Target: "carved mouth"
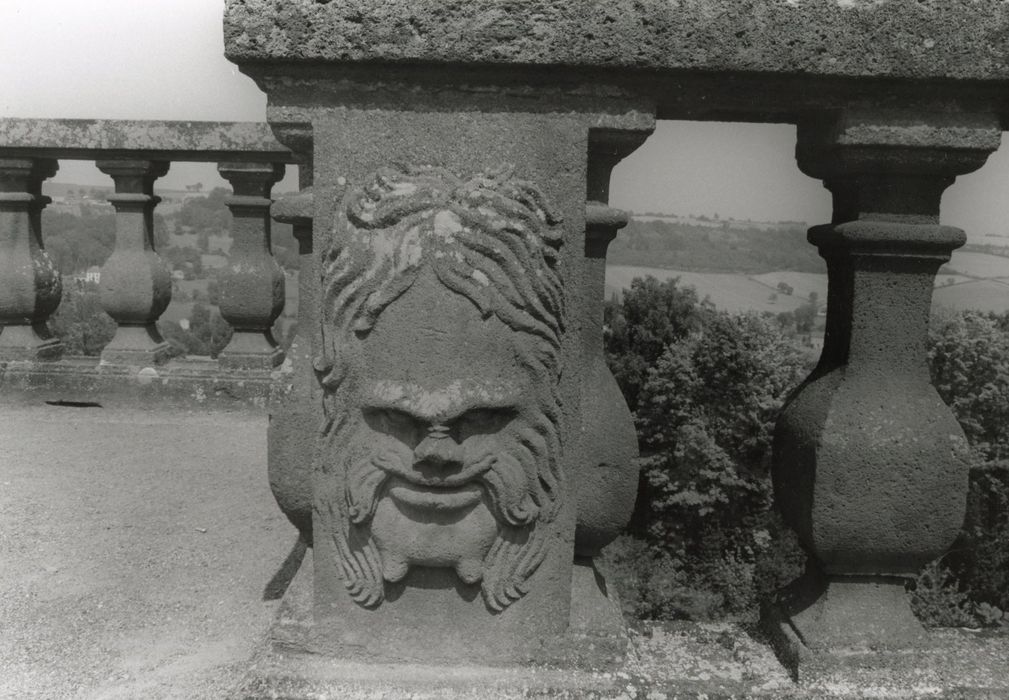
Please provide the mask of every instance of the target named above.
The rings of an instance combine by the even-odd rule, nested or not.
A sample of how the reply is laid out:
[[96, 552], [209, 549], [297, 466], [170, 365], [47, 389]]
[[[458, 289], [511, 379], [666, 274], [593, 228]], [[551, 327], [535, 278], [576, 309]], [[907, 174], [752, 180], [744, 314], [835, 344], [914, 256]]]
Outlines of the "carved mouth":
[[396, 501], [410, 506], [432, 510], [447, 511], [457, 510], [473, 506], [479, 502], [482, 496], [482, 489], [477, 483], [467, 483], [460, 486], [441, 486], [421, 485], [409, 482], [399, 478], [393, 478], [388, 488], [387, 494]]

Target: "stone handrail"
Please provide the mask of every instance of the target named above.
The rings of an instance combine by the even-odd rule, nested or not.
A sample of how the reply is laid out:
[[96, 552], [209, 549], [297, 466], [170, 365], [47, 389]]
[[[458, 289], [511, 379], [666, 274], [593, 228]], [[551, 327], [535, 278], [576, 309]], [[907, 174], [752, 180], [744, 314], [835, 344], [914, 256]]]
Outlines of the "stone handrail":
[[59, 305], [63, 282], [45, 251], [41, 212], [50, 200], [42, 194], [42, 182], [57, 173], [59, 159], [91, 160], [115, 182], [115, 192], [108, 198], [117, 213], [114, 250], [100, 270], [100, 292], [103, 309], [117, 322], [117, 333], [102, 351], [101, 368], [111, 370], [157, 366], [165, 361], [167, 346], [154, 325], [171, 300], [171, 277], [153, 245], [153, 213], [160, 199], [152, 193], [155, 180], [166, 173], [172, 161], [217, 162], [220, 174], [232, 184], [235, 193], [225, 201], [232, 212], [234, 245], [228, 268], [222, 277], [221, 314], [235, 329], [235, 335], [220, 357], [221, 368], [271, 369], [284, 359], [269, 331], [284, 305], [284, 274], [270, 253], [270, 189], [283, 175], [285, 164], [295, 162], [290, 150], [276, 141], [268, 125], [257, 123], [15, 119], [0, 119], [0, 245], [4, 250], [0, 266], [0, 360], [56, 360], [63, 354], [60, 342], [50, 334], [45, 322]]

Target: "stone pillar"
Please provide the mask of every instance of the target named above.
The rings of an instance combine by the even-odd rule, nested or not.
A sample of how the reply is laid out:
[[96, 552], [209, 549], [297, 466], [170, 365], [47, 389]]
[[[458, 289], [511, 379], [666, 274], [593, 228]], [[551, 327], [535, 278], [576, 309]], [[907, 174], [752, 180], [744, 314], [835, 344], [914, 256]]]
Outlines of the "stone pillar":
[[575, 549], [576, 557], [594, 557], [625, 528], [633, 509], [638, 487], [638, 470], [634, 460], [638, 454], [637, 437], [631, 413], [615, 379], [607, 366], [603, 350], [603, 313], [606, 254], [608, 245], [628, 222], [628, 213], [607, 206], [612, 168], [641, 144], [648, 133], [599, 130], [590, 131], [588, 157], [586, 222], [584, 252], [584, 317], [582, 322], [583, 358], [581, 375], [582, 424], [580, 434], [580, 446], [583, 451], [582, 471], [578, 479], [578, 521], [576, 530]]
[[[581, 507], [610, 508], [608, 493], [584, 494], [577, 485], [587, 469], [582, 445], [583, 323], [599, 304], [586, 299], [586, 209], [591, 131], [650, 133], [654, 106], [627, 93], [565, 94], [539, 87], [455, 84], [448, 76], [436, 86], [418, 84], [410, 70], [359, 70], [350, 77], [318, 71], [318, 61], [303, 66], [265, 61], [245, 66], [268, 94], [270, 121], [311, 124], [313, 137], [314, 262], [313, 356], [323, 411], [314, 433], [312, 465], [312, 566], [294, 582], [285, 599], [286, 644], [346, 658], [498, 663], [553, 660], [563, 662], [589, 651], [570, 641], [569, 631], [588, 632], [584, 619], [620, 620], [596, 579], [599, 606], [590, 612], [572, 607], [576, 531]], [[592, 553], [627, 514], [608, 514]], [[271, 464], [271, 481], [276, 473], [304, 469], [303, 463]]]
[[829, 287], [825, 343], [819, 365], [784, 408], [775, 434], [773, 475], [776, 503], [811, 555], [811, 571], [790, 590], [778, 628], [790, 641], [790, 654], [801, 660], [809, 655], [902, 648], [920, 643], [923, 630], [912, 614], [904, 593], [904, 582], [951, 545], [963, 521], [968, 478], [967, 443], [955, 418], [930, 383], [925, 351], [934, 275], [966, 238], [961, 230], [939, 225], [940, 195], [956, 176], [977, 169], [1000, 143], [999, 123], [991, 116], [853, 111], [800, 126], [796, 158], [803, 172], [823, 180], [833, 196], [833, 223], [812, 228], [808, 236], [828, 263]]
[[103, 364], [118, 366], [146, 366], [167, 360], [169, 347], [156, 328], [156, 322], [170, 303], [172, 284], [169, 270], [153, 248], [153, 211], [160, 198], [153, 194], [153, 182], [168, 172], [169, 162], [148, 160], [105, 160], [96, 162], [97, 168], [114, 179], [115, 193], [108, 198], [116, 210], [116, 231], [115, 248], [101, 269], [99, 286], [103, 309], [119, 324], [115, 336], [102, 351], [101, 360]]
[[44, 249], [41, 228], [41, 211], [51, 200], [41, 194], [42, 182], [56, 173], [58, 166], [56, 159], [0, 159], [0, 360], [46, 360], [59, 358], [63, 350], [61, 342], [52, 336], [47, 326], [47, 319], [59, 305], [62, 288], [60, 275]]
[[270, 245], [270, 192], [273, 185], [284, 176], [284, 164], [260, 163], [223, 163], [218, 166], [219, 173], [232, 184], [234, 194], [225, 200], [232, 214], [232, 242], [228, 267], [221, 277], [220, 309], [222, 316], [235, 330], [231, 340], [220, 356], [221, 367], [234, 369], [272, 369], [283, 362], [284, 355], [272, 335], [272, 326], [283, 310], [285, 299], [285, 278], [283, 270], [272, 256]]

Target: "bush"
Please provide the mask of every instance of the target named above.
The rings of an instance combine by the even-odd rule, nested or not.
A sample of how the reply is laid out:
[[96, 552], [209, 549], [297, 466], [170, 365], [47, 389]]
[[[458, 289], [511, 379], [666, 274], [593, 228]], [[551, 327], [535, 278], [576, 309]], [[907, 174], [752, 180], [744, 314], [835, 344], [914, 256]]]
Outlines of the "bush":
[[[810, 372], [812, 363], [787, 335], [790, 327], [779, 318], [721, 313], [673, 280], [662, 283], [650, 278], [634, 282], [620, 303], [611, 300], [606, 306], [606, 349], [608, 361], [634, 413], [641, 451], [642, 484], [630, 532], [607, 550], [605, 562], [624, 596], [625, 613], [641, 618], [752, 619], [761, 600], [800, 574], [806, 558], [797, 540], [772, 510], [768, 469], [769, 450], [774, 422], [789, 392]], [[930, 626], [971, 626], [1004, 624], [1009, 606], [1009, 316], [966, 311], [933, 319], [928, 354], [934, 385], [960, 421], [971, 444], [973, 457], [968, 520], [959, 541], [949, 554], [925, 568], [911, 589], [912, 608]]]
[[[636, 544], [614, 555], [613, 566], [637, 588], [628, 604], [638, 616], [697, 619], [755, 617], [759, 595], [799, 575], [804, 557], [795, 540], [770, 510], [770, 488], [767, 457], [775, 418], [788, 394], [812, 369], [804, 354], [794, 346], [774, 319], [718, 312], [672, 280], [662, 284], [652, 279], [637, 281], [625, 294], [622, 308], [610, 309], [610, 336], [606, 347], [619, 384], [636, 399], [636, 425], [642, 452], [642, 484], [632, 529]], [[642, 556], [641, 562], [628, 562], [631, 556]]]

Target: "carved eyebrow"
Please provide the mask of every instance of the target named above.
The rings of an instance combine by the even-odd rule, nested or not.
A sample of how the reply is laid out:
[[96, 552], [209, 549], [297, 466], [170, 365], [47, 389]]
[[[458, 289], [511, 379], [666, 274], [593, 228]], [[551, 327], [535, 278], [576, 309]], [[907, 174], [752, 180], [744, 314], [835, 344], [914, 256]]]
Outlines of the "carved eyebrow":
[[416, 405], [416, 401], [406, 392], [395, 398], [391, 398], [376, 385], [365, 391], [363, 408], [367, 410], [386, 410], [400, 412], [416, 420], [429, 423], [450, 423], [460, 418], [466, 413], [482, 410], [517, 410], [518, 396], [513, 394], [496, 397], [463, 397], [457, 402], [439, 402], [438, 410], [426, 410]]

